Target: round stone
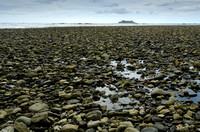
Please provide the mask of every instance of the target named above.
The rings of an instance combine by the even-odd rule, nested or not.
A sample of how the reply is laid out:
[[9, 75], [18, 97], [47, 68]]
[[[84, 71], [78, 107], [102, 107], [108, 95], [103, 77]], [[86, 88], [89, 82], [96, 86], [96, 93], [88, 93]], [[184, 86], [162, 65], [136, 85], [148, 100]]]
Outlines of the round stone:
[[29, 125], [27, 126], [31, 125], [31, 118], [30, 118], [23, 116], [18, 117], [15, 121], [16, 122], [22, 122], [27, 125]]
[[2, 110], [0, 110], [0, 119], [4, 119], [6, 116], [7, 114], [8, 113]]
[[140, 132], [138, 129], [131, 127], [127, 127], [124, 132]]
[[32, 122], [35, 123], [39, 122], [48, 118], [48, 113], [47, 112], [43, 112], [41, 113], [36, 113], [31, 119]]
[[48, 105], [44, 103], [36, 103], [32, 105], [29, 107], [29, 109], [30, 111], [35, 112], [45, 111], [49, 109]]
[[78, 127], [80, 126], [71, 124], [67, 124], [65, 125], [61, 128], [61, 132], [74, 132], [78, 131]]
[[145, 128], [144, 128], [140, 131], [143, 132], [158, 132], [158, 129], [154, 127], [147, 127]]
[[25, 124], [22, 122], [15, 122], [14, 125], [14, 127], [17, 131], [22, 132], [29, 132], [28, 128], [27, 128], [26, 124]]

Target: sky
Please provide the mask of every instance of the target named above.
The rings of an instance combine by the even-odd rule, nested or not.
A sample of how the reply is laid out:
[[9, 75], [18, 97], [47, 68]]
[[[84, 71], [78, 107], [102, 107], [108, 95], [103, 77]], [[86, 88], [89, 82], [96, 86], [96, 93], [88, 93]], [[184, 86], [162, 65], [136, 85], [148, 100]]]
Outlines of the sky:
[[132, 20], [138, 23], [200, 23], [200, 0], [0, 0], [0, 23], [116, 23], [122, 20]]

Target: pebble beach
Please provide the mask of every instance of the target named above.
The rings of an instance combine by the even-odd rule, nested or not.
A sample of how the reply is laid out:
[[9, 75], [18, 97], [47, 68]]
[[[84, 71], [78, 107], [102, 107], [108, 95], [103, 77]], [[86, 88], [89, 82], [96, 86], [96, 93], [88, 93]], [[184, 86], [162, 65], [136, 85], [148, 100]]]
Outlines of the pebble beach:
[[107, 26], [69, 27], [65, 27], [14, 29], [0, 29], [0, 132], [109, 132], [200, 132], [200, 26], [180, 26], [166, 26]]

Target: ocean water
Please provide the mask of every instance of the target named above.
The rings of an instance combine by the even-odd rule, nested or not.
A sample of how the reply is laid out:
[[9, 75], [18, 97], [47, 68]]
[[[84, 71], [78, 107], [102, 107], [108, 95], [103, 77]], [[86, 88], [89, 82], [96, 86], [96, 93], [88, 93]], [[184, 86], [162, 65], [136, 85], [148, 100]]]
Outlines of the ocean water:
[[5, 29], [12, 28], [10, 29], [24, 28], [39, 28], [56, 27], [76, 27], [93, 26], [143, 26], [160, 25], [200, 25], [200, 23], [142, 23], [134, 24], [128, 23], [130, 24], [116, 23], [0, 23], [0, 29]]

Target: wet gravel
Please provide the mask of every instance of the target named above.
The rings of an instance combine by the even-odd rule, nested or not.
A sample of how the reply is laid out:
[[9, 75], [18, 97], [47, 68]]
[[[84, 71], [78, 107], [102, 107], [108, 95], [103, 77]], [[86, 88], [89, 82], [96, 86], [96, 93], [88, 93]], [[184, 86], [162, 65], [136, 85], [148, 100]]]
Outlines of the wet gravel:
[[133, 132], [162, 132], [166, 131], [173, 132], [189, 132], [200, 131], [200, 34], [200, 26], [141, 26], [133, 27], [81, 27], [26, 29], [6, 29], [0, 30], [0, 132], [12, 131], [27, 132], [52, 131], [57, 132], [80, 131], [94, 132], [92, 131], [113, 132]]

